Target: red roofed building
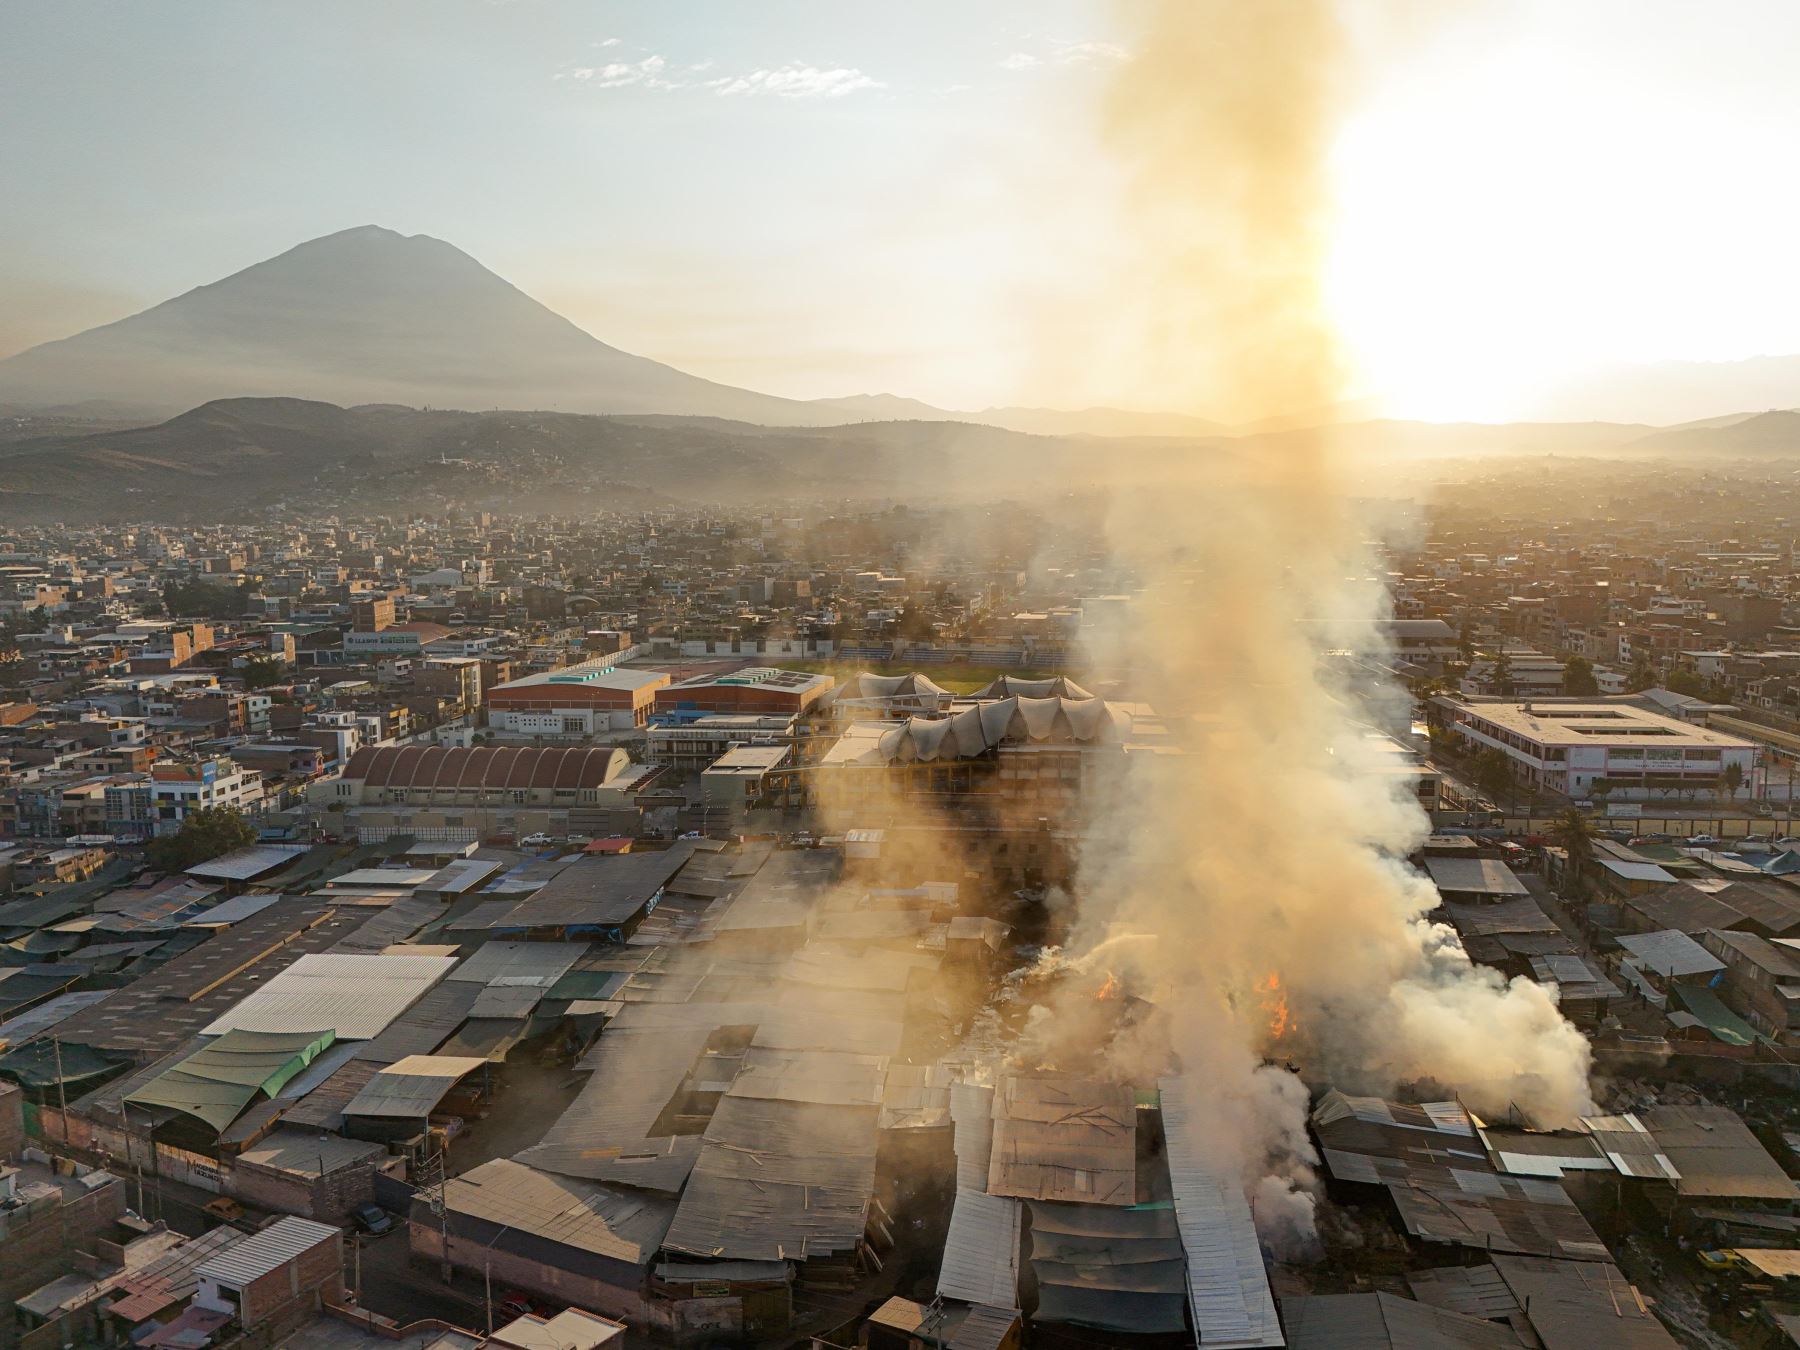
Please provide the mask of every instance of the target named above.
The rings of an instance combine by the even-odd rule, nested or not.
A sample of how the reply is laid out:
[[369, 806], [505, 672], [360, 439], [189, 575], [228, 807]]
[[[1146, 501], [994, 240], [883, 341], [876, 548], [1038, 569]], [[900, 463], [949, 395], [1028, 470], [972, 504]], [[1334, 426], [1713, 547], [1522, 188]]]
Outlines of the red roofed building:
[[598, 802], [603, 791], [630, 779], [636, 769], [623, 749], [602, 747], [542, 748], [403, 746], [358, 749], [339, 778], [319, 785], [314, 798], [351, 806], [391, 805], [489, 807], [522, 806], [578, 806]]

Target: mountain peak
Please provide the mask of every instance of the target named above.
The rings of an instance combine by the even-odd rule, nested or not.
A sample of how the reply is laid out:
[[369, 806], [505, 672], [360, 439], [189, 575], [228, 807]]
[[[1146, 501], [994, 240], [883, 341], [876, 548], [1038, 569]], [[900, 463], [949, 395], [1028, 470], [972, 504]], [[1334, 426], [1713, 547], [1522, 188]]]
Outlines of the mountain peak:
[[0, 360], [0, 400], [36, 406], [99, 396], [166, 413], [223, 398], [289, 396], [349, 406], [372, 403], [480, 409], [505, 407], [600, 413], [700, 415], [784, 425], [821, 424], [829, 415], [809, 405], [724, 386], [609, 347], [530, 297], [451, 243], [365, 223], [321, 236], [125, 319]]

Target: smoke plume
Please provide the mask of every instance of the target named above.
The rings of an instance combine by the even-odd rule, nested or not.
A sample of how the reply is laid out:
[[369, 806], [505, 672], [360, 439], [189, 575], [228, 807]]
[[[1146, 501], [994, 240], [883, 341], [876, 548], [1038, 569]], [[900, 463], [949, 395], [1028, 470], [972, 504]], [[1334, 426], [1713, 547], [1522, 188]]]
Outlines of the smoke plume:
[[[1077, 881], [1081, 917], [1070, 948], [1123, 975], [1126, 987], [1164, 1008], [1175, 1054], [1206, 1085], [1222, 1162], [1239, 1166], [1267, 1234], [1305, 1233], [1310, 1225], [1306, 1092], [1282, 1061], [1349, 1090], [1383, 1091], [1429, 1081], [1487, 1114], [1518, 1106], [1537, 1122], [1559, 1126], [1590, 1107], [1587, 1046], [1541, 987], [1471, 966], [1452, 936], [1422, 918], [1438, 902], [1433, 886], [1401, 861], [1428, 829], [1407, 779], [1382, 770], [1365, 670], [1354, 690], [1343, 676], [1359, 656], [1377, 656], [1386, 597], [1365, 525], [1325, 431], [1310, 432], [1258, 463], [1199, 458], [1152, 489], [1116, 484], [1108, 527], [1112, 568], [1136, 603], [1114, 632], [1091, 635], [1095, 668], [1120, 673], [1129, 699], [1156, 711], [1182, 755], [1138, 755], [1089, 827]], [[1342, 353], [1321, 301], [1321, 265], [1328, 228], [1327, 150], [1351, 83], [1351, 46], [1339, 12], [1325, 0], [1160, 0], [1121, 72], [1108, 106], [1107, 135], [1132, 172], [1141, 293], [1153, 298], [1154, 367], [1171, 373], [1170, 406], [1192, 405], [1194, 391], [1226, 391], [1239, 414], [1307, 414], [1342, 396]], [[1051, 1026], [1085, 1024], [1065, 1005]], [[1114, 1046], [1129, 1072], [1130, 1044]]]

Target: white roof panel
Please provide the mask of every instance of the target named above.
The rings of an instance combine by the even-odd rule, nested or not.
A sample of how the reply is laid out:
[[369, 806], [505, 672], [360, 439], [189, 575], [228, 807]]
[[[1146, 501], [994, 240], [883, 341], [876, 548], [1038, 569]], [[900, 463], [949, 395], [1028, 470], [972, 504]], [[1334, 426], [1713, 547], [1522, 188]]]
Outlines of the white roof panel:
[[339, 1040], [369, 1040], [381, 1032], [456, 965], [454, 958], [443, 956], [316, 954], [304, 955], [202, 1030], [202, 1035], [215, 1036], [237, 1029], [256, 1031], [333, 1030]]
[[1188, 1078], [1165, 1078], [1160, 1083], [1166, 1147], [1177, 1225], [1188, 1264], [1187, 1277], [1196, 1342], [1210, 1350], [1244, 1350], [1285, 1345], [1249, 1205], [1241, 1188], [1208, 1166], [1205, 1136], [1192, 1103], [1198, 1087]]

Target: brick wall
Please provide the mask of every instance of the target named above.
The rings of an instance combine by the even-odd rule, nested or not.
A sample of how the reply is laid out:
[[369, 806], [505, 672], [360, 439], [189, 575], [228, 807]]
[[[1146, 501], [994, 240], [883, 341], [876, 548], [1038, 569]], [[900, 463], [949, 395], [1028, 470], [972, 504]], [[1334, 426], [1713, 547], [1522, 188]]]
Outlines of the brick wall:
[[8, 1080], [0, 1080], [0, 1161], [16, 1163], [25, 1145], [24, 1100], [22, 1089], [15, 1083]]

